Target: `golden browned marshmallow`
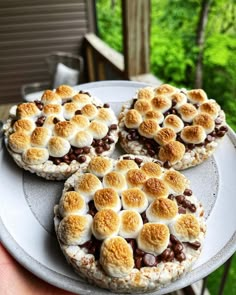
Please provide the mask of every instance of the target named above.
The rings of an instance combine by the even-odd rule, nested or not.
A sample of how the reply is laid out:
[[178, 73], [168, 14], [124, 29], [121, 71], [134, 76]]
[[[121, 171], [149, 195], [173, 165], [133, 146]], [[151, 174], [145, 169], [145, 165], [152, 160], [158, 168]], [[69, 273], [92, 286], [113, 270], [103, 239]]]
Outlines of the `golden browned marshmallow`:
[[75, 113], [78, 109], [77, 105], [76, 104], [72, 102], [67, 102], [69, 103], [65, 103], [63, 106], [63, 109], [64, 117], [66, 120], [70, 120], [75, 114]]
[[21, 153], [23, 152], [30, 147], [30, 136], [28, 135], [24, 132], [16, 132], [14, 133], [13, 133], [9, 136], [8, 143], [11, 149], [12, 150], [17, 153]]
[[63, 218], [59, 225], [58, 230], [59, 239], [65, 244], [68, 245], [81, 245], [90, 240], [91, 238], [91, 228], [92, 220], [93, 220], [91, 215], [87, 214], [82, 216], [78, 215], [70, 215]]
[[131, 169], [138, 169], [138, 166], [134, 160], [119, 160], [116, 164], [116, 169], [118, 172], [125, 173], [129, 171]]
[[28, 102], [30, 103], [23, 103], [17, 106], [16, 113], [16, 115], [18, 119], [31, 118], [35, 118], [35, 117], [40, 115], [41, 113], [41, 112], [33, 102]]
[[86, 147], [91, 145], [93, 141], [93, 136], [87, 131], [80, 130], [82, 131], [78, 131], [70, 141], [71, 145], [79, 148]]
[[162, 168], [158, 164], [151, 162], [147, 162], [142, 165], [141, 170], [149, 177], [159, 177], [162, 173]]
[[99, 240], [101, 240], [117, 235], [119, 231], [120, 223], [120, 218], [118, 214], [114, 210], [110, 209], [104, 209], [102, 210], [97, 212], [93, 219], [92, 230], [94, 236]]
[[78, 192], [74, 191], [67, 191], [61, 198], [59, 204], [59, 211], [61, 216], [64, 217], [70, 215], [84, 215], [87, 211], [87, 207], [84, 199]]
[[108, 239], [103, 242], [100, 253], [100, 263], [106, 273], [107, 274], [112, 277], [123, 277], [128, 275], [132, 270], [134, 266], [133, 252], [131, 247], [126, 241], [124, 238], [117, 236], [118, 237], [113, 237]]
[[182, 159], [185, 153], [185, 146], [181, 143], [177, 141], [172, 141], [167, 144], [161, 147], [158, 155], [160, 160], [163, 162], [169, 161], [172, 164], [174, 164]]
[[34, 147], [46, 147], [51, 136], [51, 132], [48, 128], [42, 127], [36, 127], [32, 133], [31, 136], [31, 145]]
[[63, 112], [62, 106], [58, 104], [48, 104], [44, 106], [42, 111], [43, 113], [43, 115], [48, 116], [53, 115], [57, 115], [61, 116]]
[[159, 223], [168, 224], [174, 218], [175, 218], [178, 213], [178, 208], [177, 203], [167, 198], [158, 198], [152, 202], [146, 211], [146, 216], [150, 223], [151, 222], [155, 222]]
[[97, 157], [93, 157], [89, 163], [88, 167], [88, 171], [95, 175], [99, 177], [102, 177], [109, 172], [111, 172], [112, 168], [112, 160], [106, 157], [96, 156]]
[[160, 95], [159, 95], [155, 97], [151, 100], [151, 102], [153, 109], [161, 112], [164, 113], [171, 108], [172, 104], [171, 100], [168, 98], [164, 96]]
[[94, 204], [97, 210], [99, 211], [103, 209], [112, 209], [116, 212], [120, 211], [121, 207], [121, 202], [118, 193], [112, 188], [104, 188], [97, 191], [96, 192], [94, 196]]
[[20, 119], [15, 122], [13, 126], [13, 130], [16, 132], [24, 132], [28, 134], [31, 134], [34, 129], [36, 126], [36, 125], [33, 120], [29, 119]]
[[103, 183], [104, 187], [111, 187], [115, 189], [118, 193], [119, 195], [125, 188], [126, 190], [127, 186], [126, 180], [124, 175], [118, 172], [114, 171], [113, 171], [106, 174], [103, 179]]
[[192, 242], [196, 241], [199, 236], [200, 232], [200, 227], [197, 218], [192, 214], [182, 214], [172, 221], [169, 226], [170, 228], [170, 232], [174, 235], [182, 242]]
[[143, 225], [143, 223], [142, 219], [140, 215], [137, 211], [133, 210], [122, 210], [119, 215], [120, 217], [120, 224], [119, 235], [125, 238], [136, 238]]
[[163, 197], [167, 197], [169, 192], [168, 187], [163, 180], [156, 178], [149, 178], [144, 184], [143, 190], [146, 194], [146, 195], [148, 199], [150, 203], [151, 202], [157, 198]]
[[50, 129], [51, 133], [52, 132], [54, 128], [56, 123], [60, 121], [65, 121], [64, 117], [60, 115], [51, 115], [47, 117], [46, 118], [43, 124], [43, 127]]
[[98, 114], [98, 110], [96, 106], [92, 104], [87, 104], [83, 106], [81, 110], [81, 113], [89, 119], [91, 119], [89, 120], [96, 118], [94, 117]]
[[168, 170], [170, 171], [166, 171], [163, 177], [163, 181], [167, 184], [170, 189], [171, 192], [178, 193], [183, 193], [185, 189], [187, 186], [188, 182], [184, 175], [177, 171], [173, 170]]
[[102, 189], [102, 185], [99, 179], [94, 175], [90, 173], [85, 173], [79, 177], [75, 184], [75, 191], [79, 192], [84, 198], [87, 203], [91, 200], [93, 199], [94, 194], [97, 190]]
[[147, 178], [147, 176], [142, 170], [138, 169], [131, 169], [127, 172], [126, 177], [127, 183], [129, 187], [134, 187], [141, 188], [146, 180]]
[[57, 123], [56, 123], [54, 127], [54, 133], [55, 135], [63, 138], [68, 140], [72, 139], [76, 132], [77, 131], [76, 126], [73, 122], [69, 121], [61, 121]]
[[175, 133], [177, 133], [181, 131], [183, 129], [184, 125], [183, 121], [177, 116], [172, 114], [171, 114], [169, 115], [165, 118], [165, 119], [163, 123], [163, 126], [169, 128], [173, 129]]
[[56, 90], [56, 94], [57, 94], [63, 99], [71, 98], [74, 94], [74, 92], [73, 88], [67, 85], [60, 85]]
[[170, 97], [172, 101], [172, 104], [174, 104], [174, 108], [177, 109], [178, 109], [183, 105], [186, 103], [187, 103], [187, 98], [185, 94], [181, 93], [175, 93], [170, 96]]
[[170, 235], [168, 227], [164, 224], [152, 223], [145, 223], [138, 236], [137, 242], [138, 244], [138, 248], [144, 251], [145, 252], [157, 255], [161, 254], [167, 247], [169, 242], [169, 237]]
[[160, 95], [164, 95], [173, 94], [171, 93], [175, 92], [176, 89], [172, 86], [168, 84], [163, 84], [161, 85], [155, 89], [155, 92]]
[[182, 131], [181, 132], [181, 137], [186, 143], [197, 144], [198, 144], [204, 141], [206, 137], [206, 134], [203, 127], [198, 125], [193, 125], [195, 126], [188, 126], [184, 127]]
[[179, 108], [178, 112], [180, 113], [180, 114], [183, 121], [188, 122], [192, 122], [193, 119], [197, 114], [198, 113], [196, 108], [191, 104], [189, 103], [187, 103], [183, 105]]
[[139, 99], [135, 102], [134, 106], [134, 110], [135, 108], [139, 113], [143, 115], [145, 114], [152, 109], [150, 102], [146, 99]]
[[91, 104], [92, 100], [92, 99], [88, 94], [84, 93], [79, 93], [75, 95], [74, 95], [72, 99], [72, 101], [76, 103], [78, 105], [79, 109], [82, 109], [82, 107], [88, 104]]
[[164, 119], [164, 115], [160, 112], [158, 111], [152, 110], [150, 111], [149, 111], [145, 114], [144, 119], [152, 119], [156, 120], [157, 123], [160, 124], [162, 123]]
[[22, 158], [25, 163], [31, 165], [38, 165], [44, 163], [48, 160], [49, 156], [48, 150], [44, 148], [30, 148], [26, 150], [25, 150], [22, 155]]
[[60, 96], [55, 92], [51, 90], [46, 90], [45, 92], [44, 90], [43, 96], [42, 94], [41, 100], [44, 105], [49, 104], [61, 104], [62, 102], [62, 100]]
[[109, 130], [107, 126], [103, 123], [96, 120], [95, 120], [91, 122], [89, 126], [88, 131], [90, 132], [94, 139], [101, 139], [106, 136]]
[[137, 95], [138, 99], [152, 99], [154, 96], [154, 90], [150, 87], [146, 87], [139, 89]]
[[208, 99], [206, 94], [204, 90], [200, 89], [192, 89], [194, 90], [187, 91], [187, 95], [189, 100], [194, 103], [202, 104], [203, 103]]
[[139, 134], [147, 138], [153, 138], [153, 137], [157, 132], [160, 128], [156, 121], [152, 119], [148, 119], [144, 121], [143, 121], [138, 128]]
[[207, 134], [211, 133], [214, 129], [215, 128], [215, 124], [214, 120], [209, 114], [205, 113], [200, 113], [194, 118], [193, 123], [194, 125], [198, 125], [202, 126]]
[[48, 147], [49, 155], [53, 157], [62, 157], [69, 152], [70, 148], [71, 147], [69, 142], [61, 137], [60, 137], [55, 136], [51, 137], [48, 143]]
[[133, 209], [140, 213], [144, 212], [146, 209], [148, 205], [148, 200], [146, 196], [143, 191], [137, 188], [131, 188], [122, 192], [121, 196], [122, 200], [122, 204], [124, 209]]
[[71, 122], [75, 124], [78, 131], [81, 130], [87, 129], [90, 123], [89, 119], [86, 117], [82, 115], [75, 115], [71, 118]]
[[200, 112], [209, 114], [214, 120], [217, 116], [218, 116], [220, 108], [220, 107], [214, 100], [210, 100], [200, 105], [199, 110], [200, 108]]
[[96, 120], [105, 124], [109, 126], [110, 125], [114, 123], [117, 123], [117, 120], [114, 113], [113, 112], [110, 108], [100, 108], [96, 117]]
[[167, 127], [163, 127], [165, 128], [160, 129], [154, 137], [154, 140], [160, 145], [165, 145], [170, 142], [175, 140], [176, 136], [176, 134], [173, 129]]
[[139, 112], [133, 109], [131, 110], [129, 110], [125, 115], [125, 117], [124, 122], [126, 127], [129, 128], [138, 128], [142, 121], [142, 117]]

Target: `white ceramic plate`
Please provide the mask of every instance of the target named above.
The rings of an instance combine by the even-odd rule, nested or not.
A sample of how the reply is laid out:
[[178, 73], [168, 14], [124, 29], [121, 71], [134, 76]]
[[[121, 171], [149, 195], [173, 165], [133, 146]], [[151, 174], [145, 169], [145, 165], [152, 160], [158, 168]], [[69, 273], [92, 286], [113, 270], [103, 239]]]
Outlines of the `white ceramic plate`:
[[[50, 283], [66, 290], [83, 295], [93, 294], [98, 295], [109, 294], [110, 292], [90, 285], [78, 277], [67, 264], [64, 257], [60, 251], [53, 229], [53, 206], [58, 202], [64, 182], [55, 182], [47, 181], [18, 168], [8, 154], [4, 147], [0, 145], [0, 217], [0, 236], [2, 242], [8, 250], [20, 263], [37, 276]], [[236, 251], [236, 216], [235, 212], [236, 204], [235, 194], [236, 190], [235, 172], [236, 162], [236, 138], [231, 129], [213, 157], [197, 167], [186, 170], [184, 174], [190, 179], [192, 188], [197, 196], [203, 203], [205, 208], [208, 228], [205, 242], [202, 254], [190, 273], [161, 290], [150, 294], [164, 294], [184, 287], [206, 276], [226, 261]], [[78, 90], [86, 90], [104, 101], [110, 103], [117, 114], [120, 110], [122, 102], [132, 98], [138, 88], [145, 86], [146, 84], [124, 81], [106, 81], [86, 84], [74, 87]], [[120, 154], [121, 150], [118, 148], [114, 156]]]

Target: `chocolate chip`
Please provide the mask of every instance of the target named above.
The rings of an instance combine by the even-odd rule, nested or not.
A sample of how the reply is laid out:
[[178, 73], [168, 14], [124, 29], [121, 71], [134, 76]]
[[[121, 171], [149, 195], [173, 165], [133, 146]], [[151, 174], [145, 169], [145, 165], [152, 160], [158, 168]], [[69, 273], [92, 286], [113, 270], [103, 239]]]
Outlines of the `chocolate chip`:
[[53, 123], [56, 124], [61, 121], [59, 119], [55, 117], [53, 120]]
[[210, 135], [207, 135], [206, 139], [206, 143], [207, 141], [208, 143], [214, 141], [215, 139], [216, 138]]
[[173, 248], [174, 253], [177, 254], [181, 253], [182, 252], [184, 248], [182, 244], [183, 243], [176, 243], [174, 247]]
[[128, 156], [124, 156], [123, 159], [126, 160], [130, 160], [132, 158]]
[[83, 147], [83, 153], [88, 154], [90, 151], [90, 147]]
[[72, 154], [69, 155], [69, 158], [71, 161], [76, 160], [77, 156], [76, 158], [76, 155], [72, 153]]
[[181, 214], [186, 214], [186, 209], [182, 207], [178, 207], [178, 213]]
[[109, 108], [111, 106], [107, 103], [106, 103], [102, 106], [105, 108]]
[[135, 158], [134, 160], [139, 166], [143, 161], [143, 160], [139, 158]]
[[53, 162], [54, 162], [55, 165], [59, 165], [61, 162], [61, 160], [57, 158], [55, 158]]
[[223, 137], [224, 136], [226, 132], [224, 131], [218, 131], [217, 134], [218, 137]]
[[192, 190], [190, 189], [185, 189], [184, 194], [184, 195], [189, 196], [193, 195], [192, 194]]
[[172, 101], [172, 107], [176, 106], [177, 102], [174, 98]]
[[65, 161], [69, 160], [69, 156], [68, 155], [64, 155], [62, 158], [64, 162]]
[[113, 138], [109, 137], [108, 138], [108, 143], [111, 144], [115, 142]]
[[218, 125], [220, 125], [222, 123], [222, 119], [219, 117], [218, 116], [215, 120], [215, 124]]
[[170, 234], [170, 241], [175, 244], [179, 242], [179, 240], [172, 234]]
[[148, 220], [146, 216], [146, 214], [144, 211], [141, 215], [142, 219], [144, 224], [148, 222]]
[[127, 242], [129, 243], [133, 250], [134, 253], [137, 247], [136, 240], [134, 239], [130, 239], [128, 240], [127, 238]]
[[168, 197], [168, 199], [173, 200], [174, 200], [174, 195], [173, 194], [169, 194]]
[[86, 162], [86, 157], [84, 156], [77, 156], [77, 160], [79, 163], [83, 163]]
[[137, 254], [139, 256], [144, 256], [145, 252], [138, 248], [135, 250], [135, 254]]
[[110, 145], [106, 143], [103, 144], [103, 148], [106, 152], [107, 151], [110, 149]]
[[103, 147], [99, 146], [95, 148], [95, 152], [98, 154], [99, 154], [103, 153], [104, 149], [103, 151]]
[[135, 266], [138, 270], [139, 269], [142, 267], [142, 257], [138, 256], [140, 257], [136, 257], [135, 260]]
[[185, 199], [184, 201], [183, 199], [182, 205], [184, 208], [188, 208], [192, 205], [190, 201]]
[[170, 240], [167, 247], [168, 248], [172, 248], [173, 244]]
[[172, 261], [173, 260], [175, 255], [174, 253], [175, 252], [171, 250], [169, 256], [168, 261]]
[[128, 141], [132, 141], [133, 139], [132, 140], [132, 135], [130, 134], [129, 133], [126, 137], [126, 138]]
[[147, 149], [148, 153], [151, 157], [155, 156], [156, 152], [152, 149], [148, 149], [148, 151]]
[[175, 256], [176, 259], [180, 262], [184, 261], [186, 258], [185, 254], [182, 252], [176, 255]]
[[167, 169], [171, 168], [172, 165], [171, 164], [169, 161], [165, 161], [163, 164], [163, 167]]
[[191, 204], [191, 207], [190, 205], [188, 209], [193, 213], [195, 213], [197, 209], [196, 208], [195, 204]]
[[82, 113], [82, 111], [80, 110], [76, 110], [75, 113], [75, 115], [81, 115]]
[[156, 261], [156, 257], [154, 255], [147, 253], [146, 253], [143, 258], [143, 261], [144, 265], [149, 266], [155, 266], [157, 264]]
[[161, 258], [163, 261], [167, 261], [169, 257], [171, 250], [172, 249], [167, 248], [167, 250], [166, 248], [162, 254], [161, 253]]
[[175, 198], [178, 204], [182, 204], [185, 199], [186, 198], [182, 195], [177, 195]]
[[75, 154], [77, 155], [81, 155], [83, 152], [83, 148], [76, 148], [74, 151]]
[[201, 243], [197, 241], [196, 241], [192, 243], [189, 242], [186, 244], [195, 250], [198, 250], [201, 245]]
[[228, 132], [226, 131], [228, 131], [228, 127], [226, 126], [221, 126], [219, 130], [222, 131]]
[[117, 130], [117, 124], [114, 124], [110, 125], [109, 129], [112, 130]]

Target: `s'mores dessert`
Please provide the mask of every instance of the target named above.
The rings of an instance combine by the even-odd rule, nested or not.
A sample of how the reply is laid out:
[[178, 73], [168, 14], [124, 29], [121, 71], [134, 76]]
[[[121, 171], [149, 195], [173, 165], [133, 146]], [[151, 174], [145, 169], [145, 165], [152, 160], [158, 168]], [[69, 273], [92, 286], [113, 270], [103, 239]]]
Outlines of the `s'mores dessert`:
[[128, 153], [150, 156], [163, 162], [166, 168], [172, 167], [177, 170], [182, 170], [192, 166], [196, 166], [211, 156], [218, 145], [226, 133], [228, 129], [225, 119], [225, 114], [215, 100], [208, 98], [204, 90], [200, 89], [187, 90], [174, 87], [168, 84], [164, 84], [158, 87], [145, 87], [138, 90], [134, 98], [124, 104], [119, 116], [119, 124], [120, 130], [119, 134], [121, 146]]

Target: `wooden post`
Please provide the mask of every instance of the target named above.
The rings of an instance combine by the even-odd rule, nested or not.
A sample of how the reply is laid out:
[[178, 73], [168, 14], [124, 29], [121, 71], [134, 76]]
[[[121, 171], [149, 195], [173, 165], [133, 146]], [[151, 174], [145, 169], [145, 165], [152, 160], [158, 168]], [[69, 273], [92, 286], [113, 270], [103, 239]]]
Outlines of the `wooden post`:
[[150, 58], [149, 54], [150, 40], [150, 0], [137, 0], [133, 1], [129, 0], [122, 0], [122, 6], [123, 28], [123, 47], [124, 51], [125, 73], [126, 78], [128, 79], [133, 76], [136, 76], [142, 74], [149, 73], [150, 67]]

